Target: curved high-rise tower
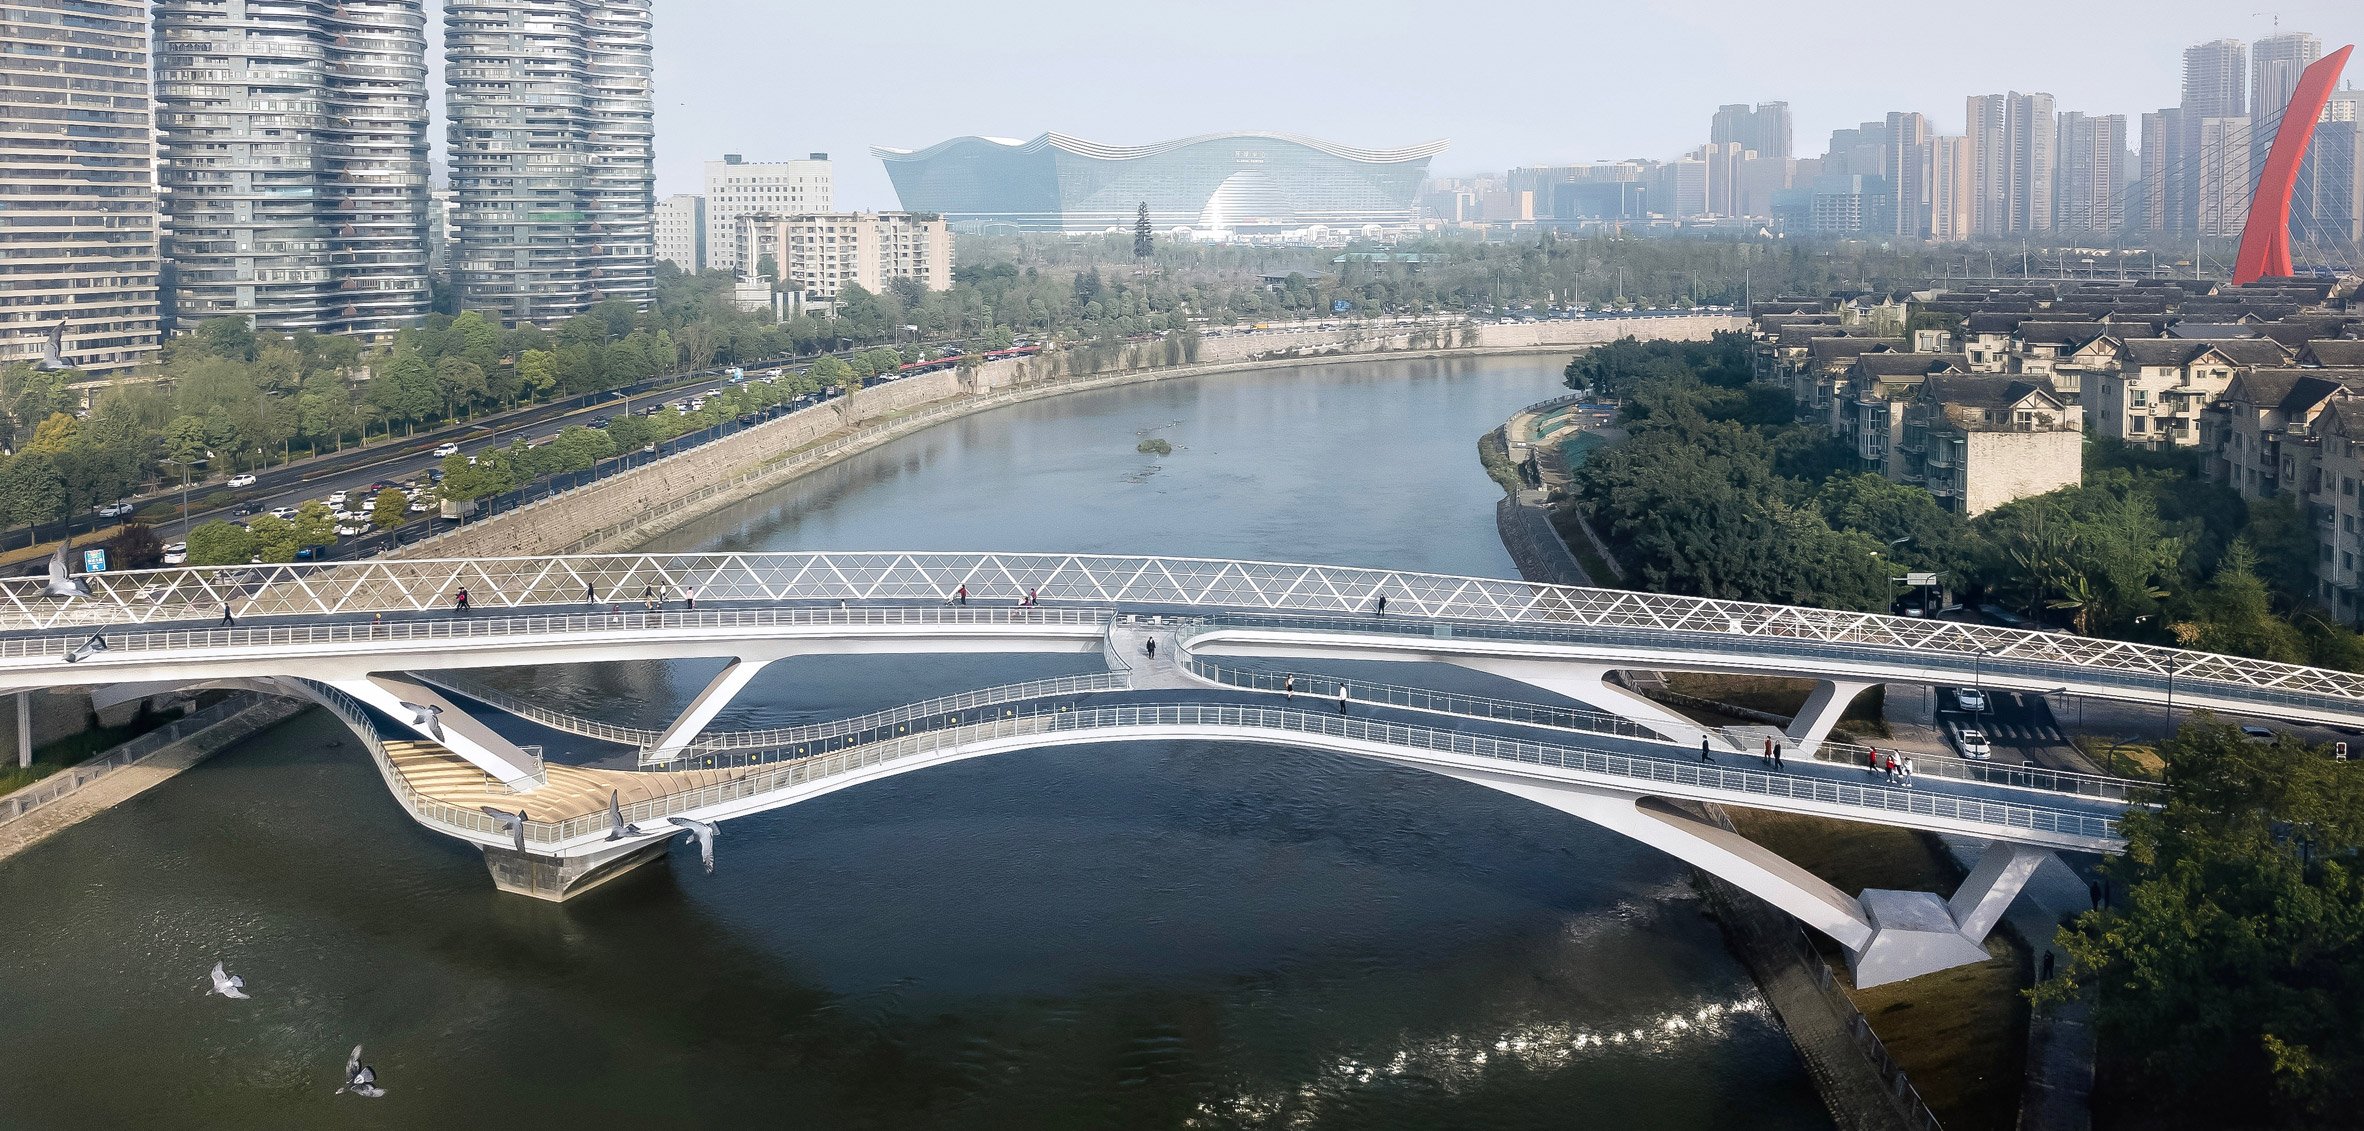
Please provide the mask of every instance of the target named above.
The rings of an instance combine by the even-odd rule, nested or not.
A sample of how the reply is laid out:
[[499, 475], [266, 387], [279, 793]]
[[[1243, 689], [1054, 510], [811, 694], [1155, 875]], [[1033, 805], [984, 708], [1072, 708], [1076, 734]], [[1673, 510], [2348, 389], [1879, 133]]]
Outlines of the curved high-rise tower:
[[239, 314], [268, 329], [387, 333], [427, 312], [424, 254], [426, 193], [424, 17], [419, 0], [157, 0], [154, 19], [161, 185], [170, 229], [176, 315], [181, 324]]
[[450, 171], [456, 207], [452, 272], [462, 307], [490, 312], [508, 321], [545, 323], [571, 317], [610, 297], [645, 302], [653, 275], [653, 174], [650, 15], [649, 0], [449, 0], [445, 8]]

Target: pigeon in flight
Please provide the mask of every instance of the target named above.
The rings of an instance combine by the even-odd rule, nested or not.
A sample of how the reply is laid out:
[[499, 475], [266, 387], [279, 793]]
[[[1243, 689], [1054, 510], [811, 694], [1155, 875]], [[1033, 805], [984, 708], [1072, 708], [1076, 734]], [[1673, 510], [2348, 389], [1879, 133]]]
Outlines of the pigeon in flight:
[[217, 993], [227, 998], [236, 999], [247, 999], [251, 996], [244, 992], [244, 983], [242, 977], [226, 974], [222, 962], [216, 961], [210, 972], [211, 988], [207, 993], [212, 994]]
[[611, 820], [611, 830], [606, 840], [611, 842], [630, 837], [638, 837], [652, 834], [624, 821], [617, 791], [611, 790], [609, 813]]
[[77, 663], [97, 653], [108, 650], [108, 646], [102, 634], [95, 634], [63, 656], [66, 663]]
[[714, 823], [676, 816], [667, 818], [669, 822], [689, 832], [698, 842], [705, 871], [708, 875], [713, 873], [713, 841], [719, 834], [719, 827]]
[[61, 541], [48, 562], [48, 579], [44, 592], [44, 596], [68, 598], [76, 597], [89, 598], [93, 596], [86, 579], [73, 577], [69, 569], [66, 544]]
[[413, 726], [424, 728], [437, 741], [443, 741], [445, 736], [440, 723], [440, 716], [443, 712], [440, 706], [419, 704], [402, 701], [398, 705], [412, 712], [413, 717], [410, 721]]
[[344, 1082], [334, 1093], [340, 1095], [349, 1092], [367, 1098], [378, 1098], [385, 1095], [385, 1090], [377, 1085], [374, 1068], [361, 1062], [362, 1046], [356, 1044], [349, 1056], [345, 1071]]
[[33, 369], [39, 372], [54, 372], [72, 368], [63, 358], [64, 335], [70, 324], [70, 318], [63, 318], [50, 330], [45, 344], [43, 357], [34, 364]]
[[529, 817], [524, 810], [512, 813], [501, 810], [489, 805], [481, 805], [480, 811], [498, 820], [513, 834], [516, 850], [521, 853], [525, 852], [524, 830]]

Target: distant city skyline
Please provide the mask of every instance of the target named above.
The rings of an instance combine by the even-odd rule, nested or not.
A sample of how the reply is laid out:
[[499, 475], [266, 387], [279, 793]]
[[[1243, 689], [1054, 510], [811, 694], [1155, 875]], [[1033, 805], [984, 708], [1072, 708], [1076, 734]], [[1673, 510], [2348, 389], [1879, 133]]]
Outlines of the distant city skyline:
[[659, 194], [700, 192], [703, 164], [729, 151], [768, 161], [827, 151], [835, 158], [839, 208], [893, 208], [897, 198], [869, 146], [920, 148], [964, 133], [1029, 138], [1049, 129], [1123, 145], [1229, 130], [1285, 130], [1356, 146], [1388, 147], [1448, 136], [1453, 146], [1431, 164], [1438, 177], [1492, 173], [1527, 164], [1674, 156], [1701, 143], [1717, 106], [1783, 100], [1792, 110], [1798, 156], [1820, 154], [1831, 132], [1898, 110], [1926, 114], [1938, 133], [1959, 133], [1965, 97], [2005, 90], [2049, 92], [2061, 110], [2133, 116], [2178, 103], [2184, 48], [2208, 40], [2311, 31], [2330, 47], [2364, 40], [2364, 14], [2349, 5], [2310, 0], [2279, 5], [2280, 20], [2215, 2], [2044, 4], [2013, 0], [1983, 6], [1976, 22], [1901, 11], [1875, 24], [1836, 8], [1805, 11], [1710, 0], [1677, 11], [1537, 9], [1519, 23], [1453, 22], [1401, 0], [1267, 7], [1226, 0], [1192, 6], [1185, 21], [1154, 5], [1126, 8], [1048, 0], [1016, 10], [923, 2], [899, 14], [893, 57], [924, 69], [879, 64], [841, 70], [780, 62], [781, 43], [870, 41], [877, 30], [861, 9], [777, 10], [714, 0], [672, 0], [656, 21]]

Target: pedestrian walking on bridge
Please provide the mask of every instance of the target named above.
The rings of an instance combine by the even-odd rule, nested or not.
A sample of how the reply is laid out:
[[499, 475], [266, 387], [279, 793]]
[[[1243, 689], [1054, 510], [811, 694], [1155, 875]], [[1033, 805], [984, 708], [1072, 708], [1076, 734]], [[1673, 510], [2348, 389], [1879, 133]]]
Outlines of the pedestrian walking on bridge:
[[230, 602], [225, 598], [222, 608], [222, 623], [226, 626], [236, 626]]
[[1709, 739], [1703, 734], [1700, 745], [1700, 760], [1704, 763], [1711, 763]]
[[1348, 707], [1349, 693], [1348, 686], [1341, 681], [1338, 691], [1338, 713], [1343, 716], [1348, 714]]
[[1782, 744], [1777, 741], [1772, 744], [1772, 757], [1773, 767], [1777, 772], [1783, 770], [1784, 766]]
[[1283, 686], [1285, 702], [1293, 702], [1294, 679], [1293, 674], [1285, 677]]

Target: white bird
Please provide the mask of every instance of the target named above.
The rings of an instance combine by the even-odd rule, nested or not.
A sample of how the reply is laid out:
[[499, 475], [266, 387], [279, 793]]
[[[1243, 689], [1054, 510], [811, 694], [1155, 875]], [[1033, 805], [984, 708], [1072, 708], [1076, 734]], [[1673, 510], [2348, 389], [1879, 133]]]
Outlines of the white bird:
[[376, 1085], [374, 1068], [361, 1063], [362, 1045], [356, 1045], [349, 1056], [345, 1071], [344, 1084], [337, 1089], [335, 1094], [344, 1094], [348, 1092], [367, 1098], [377, 1098], [385, 1095], [385, 1089]]
[[652, 834], [624, 821], [617, 791], [611, 790], [609, 813], [611, 820], [611, 830], [606, 840], [611, 842], [630, 837], [646, 836]]
[[86, 579], [72, 577], [68, 563], [66, 545], [62, 541], [50, 557], [47, 584], [44, 591], [44, 596], [69, 598], [74, 597], [90, 598], [92, 594]]
[[76, 663], [97, 653], [108, 650], [108, 646], [102, 634], [95, 634], [63, 656], [66, 663]]
[[424, 728], [436, 741], [443, 741], [445, 736], [440, 723], [441, 707], [400, 701], [398, 705], [412, 712], [411, 725]]
[[247, 999], [251, 996], [243, 992], [244, 984], [242, 977], [226, 974], [222, 962], [216, 961], [210, 972], [211, 988], [209, 994], [217, 993], [227, 998], [236, 999]]
[[719, 834], [719, 827], [714, 823], [676, 816], [668, 818], [669, 822], [688, 831], [698, 842], [705, 871], [710, 875], [713, 871], [713, 841]]
[[45, 344], [43, 357], [34, 364], [33, 369], [40, 372], [53, 372], [71, 368], [63, 358], [64, 335], [69, 326], [70, 319], [62, 317], [49, 333]]
[[481, 805], [480, 811], [499, 820], [514, 835], [516, 851], [525, 852], [524, 833], [525, 822], [530, 819], [524, 810], [512, 813], [501, 810], [489, 805]]

